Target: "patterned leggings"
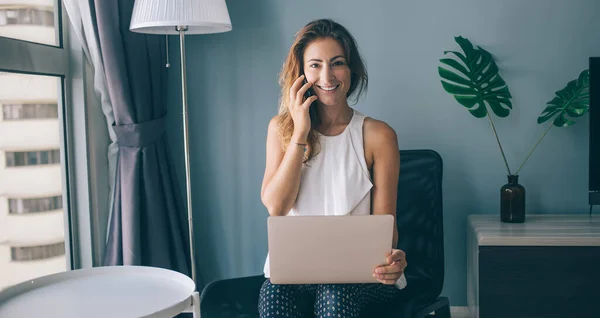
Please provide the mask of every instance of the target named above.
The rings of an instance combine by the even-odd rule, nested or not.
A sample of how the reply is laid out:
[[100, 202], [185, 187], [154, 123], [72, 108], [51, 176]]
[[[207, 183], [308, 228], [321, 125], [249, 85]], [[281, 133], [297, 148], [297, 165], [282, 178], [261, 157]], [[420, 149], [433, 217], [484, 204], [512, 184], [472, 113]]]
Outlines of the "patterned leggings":
[[381, 303], [391, 300], [401, 292], [396, 286], [377, 283], [371, 284], [330, 284], [308, 285], [286, 285], [272, 284], [268, 278], [261, 288], [258, 308], [260, 317], [303, 317], [303, 313], [311, 313], [311, 307], [316, 317], [359, 317], [361, 312], [367, 305]]

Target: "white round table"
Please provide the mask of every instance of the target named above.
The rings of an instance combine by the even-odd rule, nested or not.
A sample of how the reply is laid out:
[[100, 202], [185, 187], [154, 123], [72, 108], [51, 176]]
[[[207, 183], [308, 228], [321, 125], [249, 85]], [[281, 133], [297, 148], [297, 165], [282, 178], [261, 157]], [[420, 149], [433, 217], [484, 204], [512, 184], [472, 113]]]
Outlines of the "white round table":
[[189, 277], [178, 272], [159, 268], [139, 266], [107, 266], [76, 270], [40, 277], [8, 288], [0, 293], [0, 318], [59, 317], [63, 318], [98, 317], [153, 317], [172, 317], [190, 308], [196, 284]]

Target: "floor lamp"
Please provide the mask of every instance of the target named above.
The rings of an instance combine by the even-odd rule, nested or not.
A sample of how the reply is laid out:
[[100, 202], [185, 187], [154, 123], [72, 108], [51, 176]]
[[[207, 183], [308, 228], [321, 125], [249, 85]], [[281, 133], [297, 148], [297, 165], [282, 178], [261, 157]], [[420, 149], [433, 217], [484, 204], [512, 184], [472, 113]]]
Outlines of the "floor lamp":
[[184, 149], [186, 176], [186, 188], [190, 254], [192, 280], [196, 283], [196, 272], [194, 246], [193, 224], [189, 154], [188, 117], [185, 48], [185, 34], [205, 34], [226, 32], [232, 29], [231, 22], [225, 0], [135, 0], [130, 26], [131, 31], [140, 33], [170, 35], [179, 35], [181, 64], [183, 123]]

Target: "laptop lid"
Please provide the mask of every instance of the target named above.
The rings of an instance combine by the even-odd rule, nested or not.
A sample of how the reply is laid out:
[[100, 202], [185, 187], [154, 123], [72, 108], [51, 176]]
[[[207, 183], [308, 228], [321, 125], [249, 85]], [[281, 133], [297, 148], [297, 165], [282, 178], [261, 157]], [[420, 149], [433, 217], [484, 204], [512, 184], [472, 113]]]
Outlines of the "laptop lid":
[[394, 219], [392, 215], [365, 215], [357, 216], [348, 215], [344, 216], [269, 216], [268, 221], [268, 235], [270, 279], [273, 284], [314, 284], [337, 283], [375, 283], [379, 282], [373, 277], [373, 271], [377, 266], [386, 264], [387, 253], [391, 252], [393, 235]]

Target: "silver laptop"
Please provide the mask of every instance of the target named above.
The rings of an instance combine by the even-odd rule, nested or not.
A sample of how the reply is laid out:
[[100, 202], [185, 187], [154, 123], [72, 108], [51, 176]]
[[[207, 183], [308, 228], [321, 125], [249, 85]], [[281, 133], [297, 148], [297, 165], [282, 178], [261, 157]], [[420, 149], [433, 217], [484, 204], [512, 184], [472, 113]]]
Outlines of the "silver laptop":
[[373, 276], [374, 269], [378, 266], [386, 264], [387, 253], [391, 252], [394, 222], [393, 215], [379, 215], [353, 216], [272, 216], [268, 218], [268, 238], [270, 273], [270, 281], [275, 284], [314, 284], [337, 283], [374, 283], [378, 282]]

